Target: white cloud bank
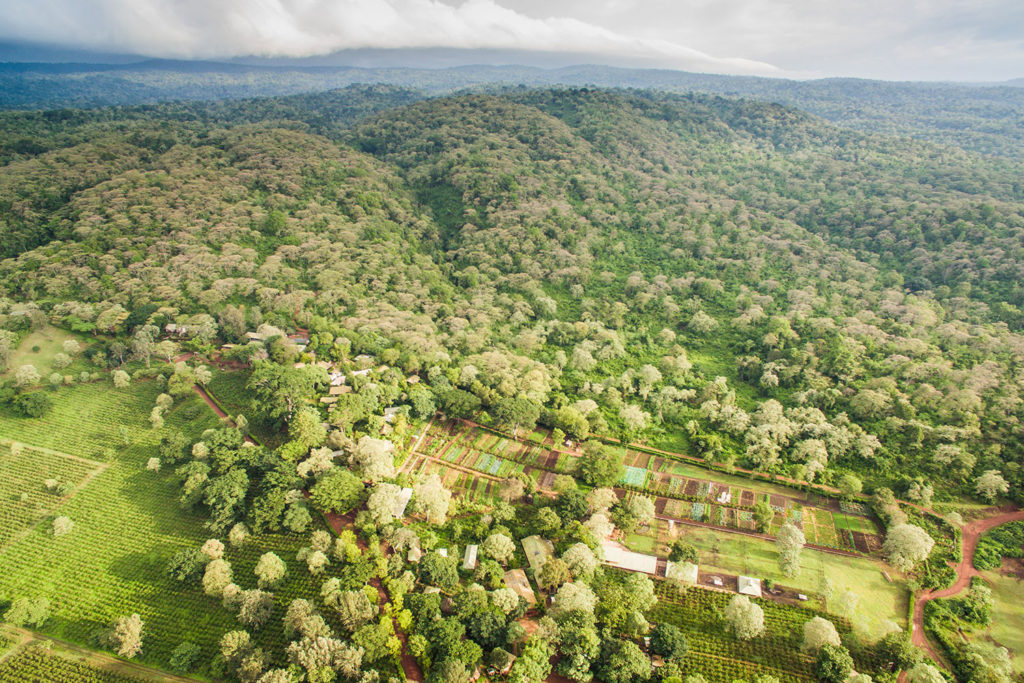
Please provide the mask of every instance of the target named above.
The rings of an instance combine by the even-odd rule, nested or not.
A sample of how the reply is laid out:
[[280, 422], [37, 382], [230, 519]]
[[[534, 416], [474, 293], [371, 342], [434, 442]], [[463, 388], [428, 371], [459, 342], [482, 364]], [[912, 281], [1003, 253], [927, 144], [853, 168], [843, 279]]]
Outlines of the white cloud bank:
[[0, 5], [0, 38], [169, 58], [224, 58], [236, 56], [314, 56], [353, 48], [420, 48], [435, 47], [507, 49], [598, 54], [686, 70], [736, 74], [777, 75], [775, 66], [755, 60], [716, 57], [669, 40], [636, 37], [570, 17], [531, 17], [490, 0], [469, 0], [453, 6], [436, 0], [1, 0]]

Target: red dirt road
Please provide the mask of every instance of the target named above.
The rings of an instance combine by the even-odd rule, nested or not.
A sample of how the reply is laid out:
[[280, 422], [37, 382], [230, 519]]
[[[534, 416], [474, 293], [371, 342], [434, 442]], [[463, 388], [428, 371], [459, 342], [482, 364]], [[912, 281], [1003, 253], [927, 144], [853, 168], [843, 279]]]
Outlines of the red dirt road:
[[959, 593], [969, 585], [970, 578], [980, 574], [973, 566], [973, 559], [979, 538], [985, 531], [1010, 522], [1024, 520], [1024, 510], [1002, 512], [993, 516], [973, 521], [965, 525], [962, 530], [962, 559], [956, 567], [957, 580], [951, 587], [939, 590], [922, 592], [918, 595], [915, 604], [913, 619], [912, 642], [917, 646], [925, 649], [936, 662], [944, 661], [925, 635], [923, 619], [924, 606], [928, 602], [937, 598], [951, 597]]

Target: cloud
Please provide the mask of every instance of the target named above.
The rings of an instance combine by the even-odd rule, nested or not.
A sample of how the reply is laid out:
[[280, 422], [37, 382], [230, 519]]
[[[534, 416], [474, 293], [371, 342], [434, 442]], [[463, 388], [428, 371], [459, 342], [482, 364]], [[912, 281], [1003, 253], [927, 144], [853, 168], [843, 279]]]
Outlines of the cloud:
[[167, 58], [224, 58], [238, 56], [311, 56], [358, 48], [418, 48], [437, 47], [506, 49], [597, 54], [672, 68], [722, 73], [771, 75], [779, 72], [773, 65], [755, 60], [717, 57], [659, 37], [637, 37], [568, 16], [531, 17], [490, 0], [469, 0], [453, 5], [434, 0], [5, 0], [0, 5], [0, 34], [2, 38], [113, 52], [127, 52]]

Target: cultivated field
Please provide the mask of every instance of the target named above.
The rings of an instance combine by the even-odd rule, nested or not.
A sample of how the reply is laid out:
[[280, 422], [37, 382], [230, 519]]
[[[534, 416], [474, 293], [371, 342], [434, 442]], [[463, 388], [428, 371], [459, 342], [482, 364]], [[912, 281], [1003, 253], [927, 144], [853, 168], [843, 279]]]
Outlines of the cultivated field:
[[19, 445], [14, 447], [0, 440], [0, 549], [28, 527], [43, 520], [69, 498], [78, 486], [92, 473], [97, 472], [101, 465], [70, 456]]

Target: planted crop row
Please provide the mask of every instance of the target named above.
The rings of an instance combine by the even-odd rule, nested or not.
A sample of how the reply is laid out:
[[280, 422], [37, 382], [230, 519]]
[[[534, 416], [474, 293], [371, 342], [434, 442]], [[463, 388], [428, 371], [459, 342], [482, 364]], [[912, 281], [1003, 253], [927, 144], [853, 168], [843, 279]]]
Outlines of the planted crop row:
[[93, 667], [84, 662], [71, 660], [48, 651], [42, 644], [35, 644], [15, 653], [0, 664], [0, 679], [6, 683], [37, 683], [41, 682], [64, 683], [138, 683], [141, 679]]
[[25, 528], [43, 519], [59, 505], [64, 497], [91, 472], [96, 469], [97, 465], [50, 453], [40, 452], [26, 448], [19, 454], [15, 454], [7, 447], [0, 447], [0, 547], [6, 544]]

